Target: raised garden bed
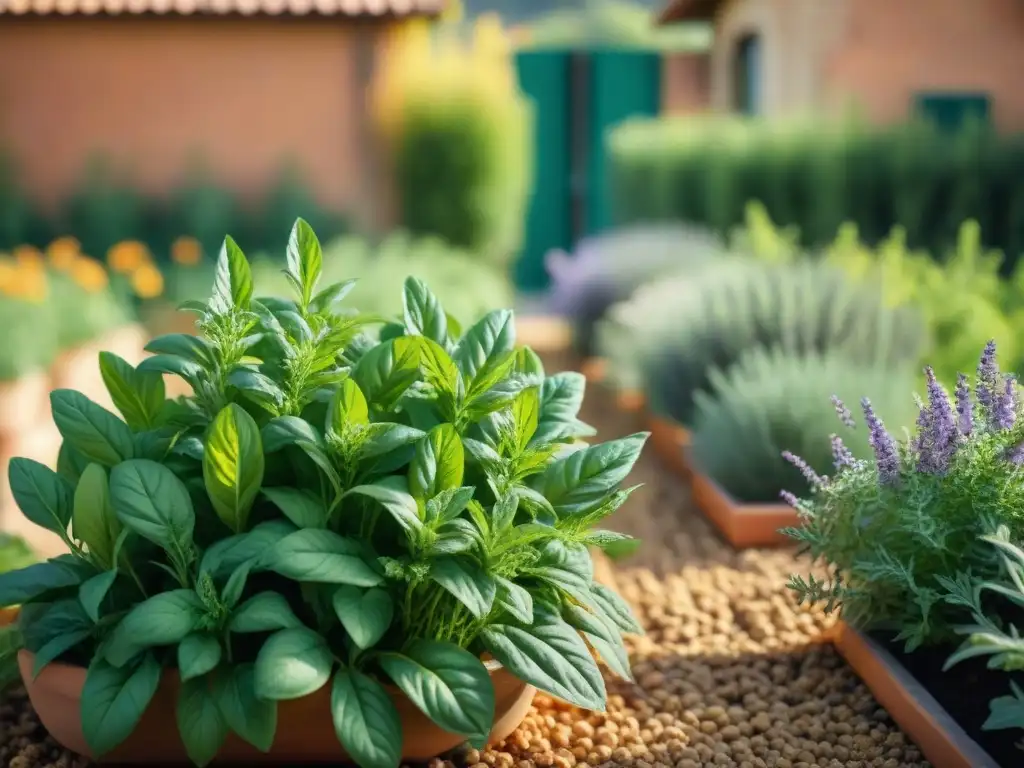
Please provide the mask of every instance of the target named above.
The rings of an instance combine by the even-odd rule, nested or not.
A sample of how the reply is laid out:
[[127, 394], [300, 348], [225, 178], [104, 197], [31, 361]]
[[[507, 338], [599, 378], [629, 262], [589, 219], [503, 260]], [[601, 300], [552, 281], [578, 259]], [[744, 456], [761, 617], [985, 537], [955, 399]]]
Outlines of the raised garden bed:
[[1014, 744], [1020, 740], [1014, 730], [986, 732], [981, 727], [988, 715], [987, 701], [996, 696], [1005, 695], [1007, 688], [1006, 673], [987, 670], [983, 661], [976, 661], [950, 671], [943, 671], [943, 665], [950, 653], [949, 649], [921, 650], [908, 654], [903, 651], [903, 644], [881, 635], [861, 633], [841, 623], [833, 634], [836, 647], [898, 724], [918, 744], [926, 758], [941, 768], [997, 768], [1022, 764], [1024, 755]]

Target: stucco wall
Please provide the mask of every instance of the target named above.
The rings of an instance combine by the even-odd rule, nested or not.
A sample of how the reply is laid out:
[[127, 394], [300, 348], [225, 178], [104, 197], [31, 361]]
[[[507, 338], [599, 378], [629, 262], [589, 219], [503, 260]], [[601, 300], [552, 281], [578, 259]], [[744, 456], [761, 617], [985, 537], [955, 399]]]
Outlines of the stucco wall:
[[887, 122], [905, 118], [911, 113], [914, 93], [924, 90], [953, 91], [985, 91], [991, 95], [993, 120], [1003, 130], [1024, 130], [1024, 84], [1020, 83], [1024, 67], [1024, 1], [1011, 0], [849, 0], [850, 19], [844, 40], [828, 60], [828, 103], [836, 109], [848, 104], [859, 106], [867, 118]]
[[80, 178], [86, 160], [97, 151], [119, 160], [143, 190], [160, 195], [179, 182], [191, 159], [200, 155], [220, 180], [245, 194], [259, 194], [275, 177], [285, 161], [297, 161], [321, 202], [365, 216], [376, 206], [366, 193], [373, 167], [364, 86], [381, 26], [336, 19], [83, 18], [3, 19], [0, 25], [0, 145], [14, 152], [30, 193], [51, 206]]
[[710, 55], [706, 53], [666, 53], [662, 60], [662, 75], [661, 98], [662, 111], [666, 113], [687, 113], [703, 111], [710, 106]]

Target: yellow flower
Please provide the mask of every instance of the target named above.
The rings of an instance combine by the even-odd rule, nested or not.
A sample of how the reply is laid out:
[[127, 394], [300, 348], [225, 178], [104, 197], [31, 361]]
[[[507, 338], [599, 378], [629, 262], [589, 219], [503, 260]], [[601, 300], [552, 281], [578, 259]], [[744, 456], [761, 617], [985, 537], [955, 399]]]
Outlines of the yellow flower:
[[33, 303], [40, 303], [46, 299], [48, 284], [45, 270], [28, 262], [17, 267], [15, 278], [15, 289], [13, 293], [17, 297]]
[[198, 240], [192, 237], [184, 236], [179, 238], [172, 244], [171, 253], [171, 259], [177, 264], [185, 266], [193, 266], [199, 263], [202, 258], [202, 247]]
[[163, 291], [164, 283], [163, 276], [159, 269], [151, 263], [144, 263], [131, 273], [131, 284], [134, 291], [139, 297], [145, 299], [158, 297]]
[[47, 256], [51, 264], [57, 269], [66, 271], [70, 269], [73, 264], [81, 255], [81, 247], [79, 242], [75, 237], [66, 236], [57, 239], [50, 243], [47, 249]]
[[42, 270], [45, 264], [43, 255], [35, 246], [23, 245], [14, 249], [13, 255], [19, 267], [24, 267], [32, 269]]
[[3, 257], [0, 261], [0, 292], [9, 295], [14, 295], [17, 287], [17, 268], [14, 262], [8, 257]]
[[106, 270], [100, 262], [87, 257], [82, 257], [74, 260], [70, 267], [70, 273], [75, 283], [89, 293], [98, 293], [105, 289], [109, 283], [109, 278]]
[[137, 270], [149, 261], [149, 252], [144, 244], [138, 241], [123, 241], [116, 244], [109, 249], [107, 256], [107, 262], [113, 271], [121, 273], [130, 273]]

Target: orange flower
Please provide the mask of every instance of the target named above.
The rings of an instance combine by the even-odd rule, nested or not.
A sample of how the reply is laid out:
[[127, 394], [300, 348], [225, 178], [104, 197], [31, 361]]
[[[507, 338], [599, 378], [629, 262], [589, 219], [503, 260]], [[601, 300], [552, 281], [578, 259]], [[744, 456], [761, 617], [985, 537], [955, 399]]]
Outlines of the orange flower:
[[144, 263], [133, 271], [131, 275], [131, 283], [133, 291], [141, 298], [146, 299], [158, 297], [163, 291], [164, 284], [163, 275], [157, 267], [150, 263]]
[[47, 255], [52, 265], [59, 270], [69, 270], [73, 264], [81, 255], [80, 243], [75, 237], [65, 236], [55, 240], [47, 247]]
[[107, 262], [113, 271], [121, 273], [131, 273], [138, 269], [149, 261], [149, 252], [146, 246], [138, 241], [123, 241], [116, 244], [109, 249], [107, 256]]
[[17, 287], [17, 268], [14, 262], [8, 257], [3, 257], [0, 261], [0, 292], [9, 295], [14, 295]]
[[70, 272], [73, 279], [81, 288], [90, 293], [99, 293], [109, 285], [109, 278], [106, 270], [100, 262], [87, 257], [82, 257], [74, 260], [70, 267]]
[[193, 266], [199, 263], [202, 258], [202, 247], [199, 241], [192, 237], [184, 236], [179, 238], [172, 244], [171, 255], [172, 261], [179, 265], [188, 266]]

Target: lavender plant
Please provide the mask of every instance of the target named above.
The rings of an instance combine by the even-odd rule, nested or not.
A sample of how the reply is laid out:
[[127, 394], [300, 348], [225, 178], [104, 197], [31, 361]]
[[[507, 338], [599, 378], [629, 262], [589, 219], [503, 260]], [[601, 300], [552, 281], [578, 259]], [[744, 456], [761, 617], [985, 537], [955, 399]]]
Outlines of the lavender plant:
[[[1024, 534], [1024, 487], [1022, 471], [1024, 434], [1016, 378], [999, 373], [994, 342], [988, 343], [981, 358], [972, 392], [966, 375], [961, 375], [952, 399], [927, 367], [927, 399], [921, 401], [916, 428], [899, 441], [888, 431], [869, 400], [862, 401], [865, 429], [874, 454], [868, 461], [855, 459], [839, 438], [834, 439], [835, 469], [832, 477], [815, 479], [808, 498], [783, 495], [800, 513], [802, 526], [785, 531], [828, 568], [828, 578], [793, 576], [789, 586], [803, 602], [824, 602], [826, 610], [840, 609], [844, 620], [863, 629], [893, 630], [909, 651], [923, 644], [940, 643], [955, 639], [962, 610], [948, 602], [943, 579], [967, 573], [984, 580], [998, 576], [999, 560], [981, 538], [1005, 525], [1013, 542]], [[855, 429], [851, 413], [837, 400], [841, 420]]]

